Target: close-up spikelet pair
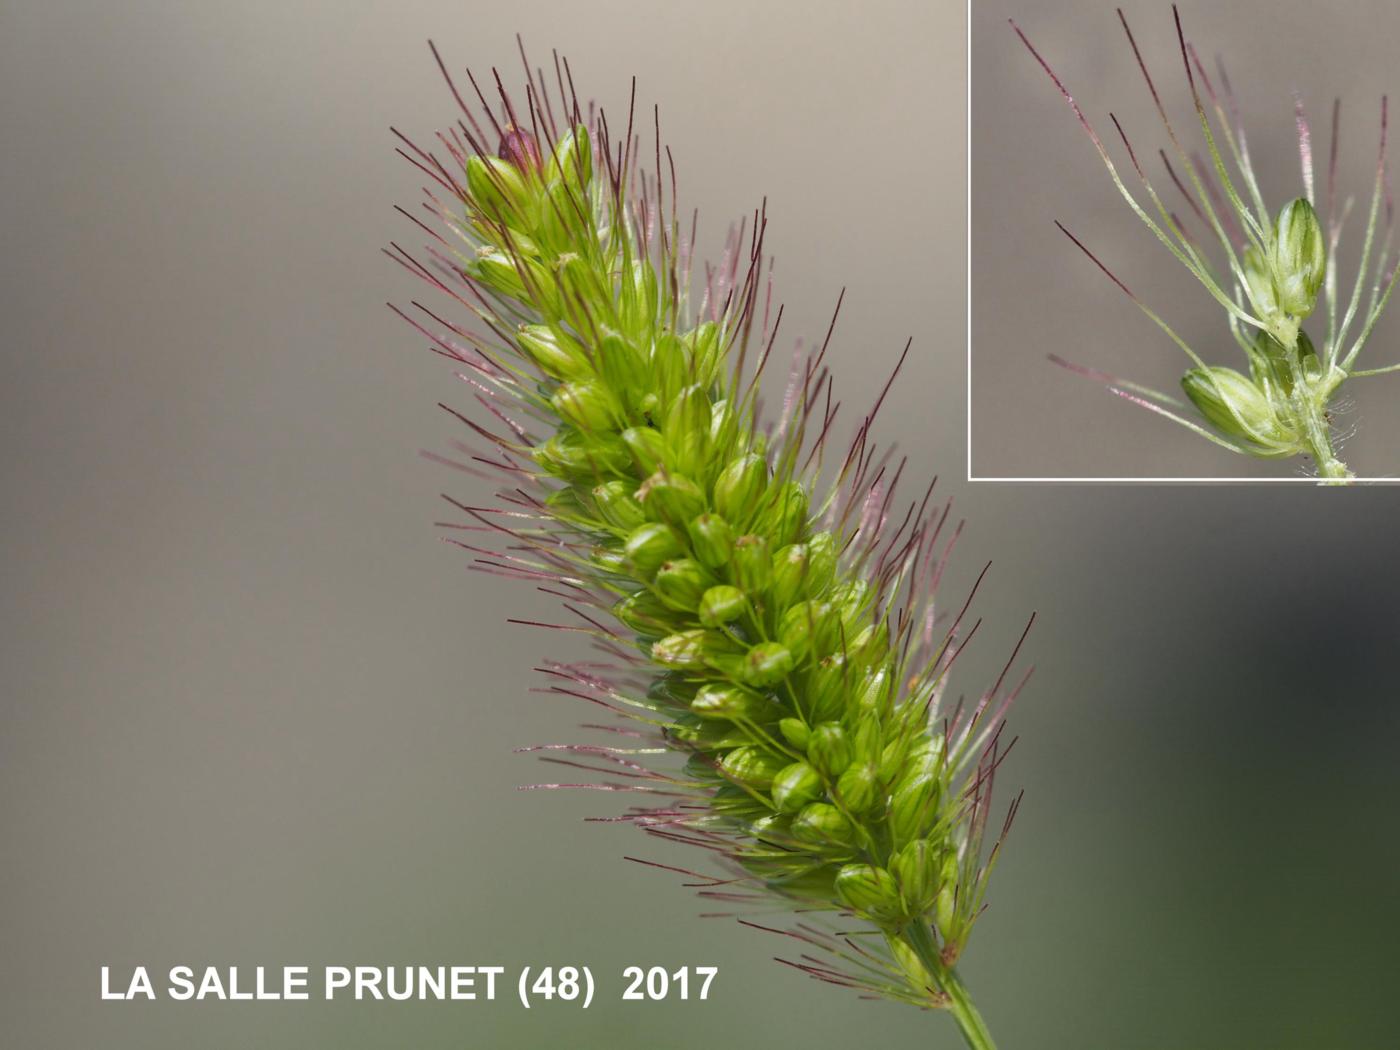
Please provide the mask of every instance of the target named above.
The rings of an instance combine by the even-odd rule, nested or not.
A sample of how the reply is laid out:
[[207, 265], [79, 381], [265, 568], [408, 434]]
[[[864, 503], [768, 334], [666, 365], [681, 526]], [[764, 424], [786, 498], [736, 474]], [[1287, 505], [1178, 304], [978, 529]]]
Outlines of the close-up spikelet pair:
[[[1399, 371], [1400, 363], [1365, 370], [1356, 365], [1400, 281], [1392, 250], [1394, 215], [1387, 159], [1388, 98], [1379, 102], [1379, 144], [1367, 220], [1350, 296], [1340, 290], [1338, 252], [1355, 200], [1349, 196], [1339, 205], [1338, 169], [1341, 99], [1331, 106], [1331, 135], [1321, 196], [1315, 174], [1312, 128], [1301, 96], [1292, 101], [1302, 194], [1271, 211], [1265, 199], [1231, 81], [1221, 58], [1212, 79], [1173, 4], [1175, 38], [1203, 153], [1177, 129], [1122, 8], [1116, 14], [1171, 149], [1158, 150], [1162, 170], [1187, 208], [1181, 215], [1158, 192], [1119, 117], [1109, 114], [1145, 205], [1130, 189], [1108, 149], [1072, 93], [1015, 20], [1010, 25], [1069, 106], [1098, 153], [1114, 186], [1135, 215], [1226, 313], [1225, 324], [1247, 370], [1209, 362], [1063, 224], [1055, 224], [1190, 360], [1180, 386], [1201, 422], [1182, 414], [1191, 410], [1178, 398], [1051, 354], [1054, 361], [1231, 452], [1260, 459], [1309, 462], [1311, 474], [1323, 484], [1346, 484], [1356, 475], [1337, 455], [1342, 437], [1335, 416], [1344, 382]], [[1313, 340], [1303, 326], [1315, 316], [1322, 329]]]

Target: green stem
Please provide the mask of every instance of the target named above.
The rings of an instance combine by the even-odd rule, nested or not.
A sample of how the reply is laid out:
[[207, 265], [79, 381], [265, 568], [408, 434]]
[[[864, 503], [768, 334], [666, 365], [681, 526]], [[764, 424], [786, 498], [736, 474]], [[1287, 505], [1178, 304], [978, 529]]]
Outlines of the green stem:
[[940, 979], [944, 991], [949, 997], [949, 1011], [957, 1022], [967, 1044], [973, 1050], [995, 1050], [995, 1045], [983, 1019], [976, 1009], [966, 989], [953, 968], [947, 968]]
[[[1333, 365], [1329, 366], [1326, 375], [1309, 377], [1306, 369], [1298, 364], [1292, 366], [1294, 383], [1291, 404], [1292, 415], [1302, 425], [1307, 452], [1316, 464], [1323, 484], [1346, 486], [1355, 475], [1336, 455], [1332, 446], [1327, 406], [1337, 387], [1346, 377], [1346, 373]], [[1291, 340], [1275, 337], [1287, 348], [1289, 361], [1299, 362], [1299, 338], [1295, 327]]]
[[915, 922], [904, 928], [900, 935], [915, 953], [938, 989], [947, 999], [946, 1008], [956, 1021], [970, 1050], [995, 1050], [995, 1044], [985, 1023], [972, 1001], [955, 968], [944, 963], [928, 925], [923, 922]]
[[1305, 438], [1310, 454], [1316, 463], [1321, 477], [1331, 484], [1346, 484], [1354, 475], [1344, 463], [1337, 458], [1332, 447], [1330, 436], [1330, 429], [1320, 406], [1309, 406], [1309, 410], [1302, 412], [1305, 434]]

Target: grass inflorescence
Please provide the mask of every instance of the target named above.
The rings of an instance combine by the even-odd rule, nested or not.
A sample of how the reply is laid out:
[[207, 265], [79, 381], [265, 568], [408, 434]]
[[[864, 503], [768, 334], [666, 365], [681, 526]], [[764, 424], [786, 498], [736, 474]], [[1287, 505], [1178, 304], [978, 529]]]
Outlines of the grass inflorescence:
[[1019, 688], [1003, 676], [974, 702], [946, 699], [947, 672], [967, 639], [966, 607], [948, 617], [932, 598], [959, 529], [929, 488], [907, 504], [897, 494], [905, 464], [871, 432], [883, 394], [838, 451], [828, 337], [792, 369], [777, 420], [764, 418], [759, 387], [783, 314], [772, 306], [762, 208], [731, 232], [723, 261], [691, 280], [696, 218], [681, 222], [675, 168], [653, 112], [654, 146], [645, 158], [631, 106], [623, 130], [578, 99], [567, 64], [556, 57], [554, 90], [526, 61], [524, 96], [510, 97], [497, 74], [492, 103], [468, 72], [472, 106], [443, 67], [462, 114], [429, 150], [404, 142], [403, 154], [429, 178], [421, 254], [394, 245], [391, 255], [466, 318], [462, 324], [421, 303], [399, 312], [460, 370], [476, 401], [471, 413], [448, 408], [471, 432], [456, 465], [506, 482], [493, 506], [459, 501], [452, 542], [476, 554], [480, 569], [522, 579], [561, 599], [572, 629], [592, 638], [594, 659], [545, 663], [550, 689], [625, 718], [603, 727], [607, 743], [550, 746], [548, 758], [603, 776], [585, 786], [635, 794], [639, 803], [621, 817], [662, 838], [696, 845], [720, 862], [722, 874], [688, 873], [722, 910], [777, 907], [789, 920], [744, 919], [796, 939], [792, 966], [867, 995], [950, 1009], [974, 1047], [992, 1044], [954, 968], [983, 909], [988, 878], [1015, 805], [986, 849], [994, 774], [1007, 750], [1002, 719]]

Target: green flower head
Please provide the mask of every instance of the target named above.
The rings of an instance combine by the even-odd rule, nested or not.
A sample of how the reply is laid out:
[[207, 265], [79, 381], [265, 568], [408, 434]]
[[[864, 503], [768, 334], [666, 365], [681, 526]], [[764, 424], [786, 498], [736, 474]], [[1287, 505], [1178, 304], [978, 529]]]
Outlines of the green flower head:
[[[524, 102], [502, 93], [498, 106], [466, 107], [437, 150], [410, 148], [406, 155], [435, 181], [427, 202], [442, 224], [420, 255], [396, 247], [394, 256], [461, 316], [454, 321], [425, 306], [405, 315], [469, 381], [480, 411], [453, 415], [470, 427], [470, 471], [493, 473], [505, 482], [496, 505], [457, 504], [468, 518], [453, 538], [488, 571], [521, 578], [563, 599], [574, 629], [592, 637], [598, 659], [545, 664], [551, 688], [625, 720], [603, 743], [567, 746], [568, 759], [639, 802], [622, 817], [655, 836], [700, 845], [725, 871], [705, 878], [707, 896], [730, 905], [775, 904], [803, 913], [801, 969], [876, 996], [951, 1009], [977, 1046], [991, 1045], [953, 969], [979, 916], [998, 845], [984, 848], [994, 774], [1005, 752], [1002, 717], [1019, 688], [1000, 680], [974, 704], [947, 704], [947, 673], [966, 633], [963, 617], [936, 616], [932, 594], [950, 548], [946, 511], [926, 495], [903, 506], [897, 484], [902, 469], [873, 439], [874, 409], [838, 451], [825, 343], [791, 373], [782, 422], [765, 421], [758, 395], [778, 321], [767, 313], [763, 210], [731, 234], [725, 263], [691, 282], [691, 233], [680, 223], [669, 151], [655, 144], [662, 171], [644, 172], [630, 113], [615, 125], [572, 93], [550, 94], [528, 69]], [[870, 934], [855, 950], [846, 932], [854, 922]], [[812, 925], [823, 911], [841, 925], [824, 933]]]

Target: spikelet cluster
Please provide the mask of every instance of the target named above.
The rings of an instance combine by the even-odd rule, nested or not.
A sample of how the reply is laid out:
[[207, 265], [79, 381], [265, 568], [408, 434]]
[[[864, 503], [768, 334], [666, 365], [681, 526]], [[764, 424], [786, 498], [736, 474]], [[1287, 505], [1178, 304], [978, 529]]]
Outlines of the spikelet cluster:
[[[1017, 690], [1002, 682], [972, 703], [944, 703], [945, 675], [966, 633], [962, 617], [937, 614], [931, 597], [956, 532], [929, 492], [905, 507], [895, 493], [902, 462], [871, 438], [872, 408], [841, 455], [832, 453], [833, 399], [824, 343], [793, 368], [779, 419], [763, 423], [758, 384], [778, 332], [764, 262], [764, 212], [732, 230], [723, 262], [691, 281], [690, 243], [676, 207], [674, 168], [657, 132], [654, 173], [644, 173], [630, 111], [624, 134], [612, 134], [605, 114], [579, 104], [566, 64], [555, 59], [557, 94], [526, 63], [525, 97], [488, 103], [472, 78], [477, 100], [430, 150], [405, 143], [403, 152], [429, 179], [425, 251], [390, 253], [465, 317], [460, 323], [421, 303], [402, 313], [469, 382], [479, 411], [456, 413], [473, 434], [457, 465], [506, 480], [495, 506], [454, 502], [466, 515], [453, 536], [487, 570], [525, 579], [558, 596], [598, 651], [592, 661], [546, 665], [552, 691], [578, 697], [620, 716], [609, 745], [554, 746], [551, 757], [604, 775], [590, 786], [634, 792], [641, 803], [622, 816], [654, 834], [704, 847], [726, 870], [702, 881], [711, 900], [778, 906], [805, 917], [782, 931], [804, 942], [796, 964], [814, 976], [879, 996], [970, 1012], [953, 968], [981, 911], [995, 848], [984, 850], [993, 774], [1005, 750], [1001, 719]], [[842, 935], [820, 926], [821, 912], [846, 923]]]
[[[1315, 177], [1311, 126], [1300, 98], [1293, 103], [1303, 194], [1272, 211], [1264, 199], [1234, 92], [1222, 61], [1217, 60], [1214, 81], [1185, 35], [1180, 14], [1173, 5], [1177, 44], [1204, 153], [1179, 134], [1122, 9], [1117, 15], [1171, 148], [1159, 151], [1162, 169], [1187, 209], [1179, 215], [1156, 186], [1118, 118], [1109, 114], [1133, 175], [1124, 177], [1102, 139], [1058, 75], [1013, 20], [1012, 27], [1066, 101], [1101, 158], [1115, 186], [1132, 211], [1224, 310], [1226, 325], [1246, 370], [1208, 361], [1062, 225], [1061, 230], [1186, 354], [1191, 364], [1180, 383], [1187, 401], [1056, 358], [1057, 363], [1105, 384], [1114, 393], [1171, 420], [1231, 452], [1266, 459], [1309, 458], [1326, 483], [1344, 483], [1354, 475], [1338, 457], [1333, 413], [1346, 380], [1398, 371], [1400, 364], [1363, 370], [1355, 365], [1400, 281], [1392, 250], [1394, 210], [1390, 193], [1387, 154], [1388, 102], [1381, 99], [1380, 144], [1359, 265], [1350, 296], [1340, 292], [1338, 249], [1354, 200], [1339, 205], [1336, 186], [1340, 100], [1333, 104], [1331, 144], [1323, 194]], [[1193, 407], [1204, 426], [1181, 413]]]

